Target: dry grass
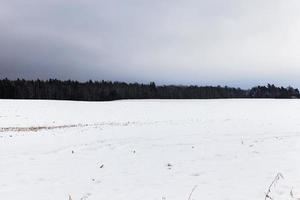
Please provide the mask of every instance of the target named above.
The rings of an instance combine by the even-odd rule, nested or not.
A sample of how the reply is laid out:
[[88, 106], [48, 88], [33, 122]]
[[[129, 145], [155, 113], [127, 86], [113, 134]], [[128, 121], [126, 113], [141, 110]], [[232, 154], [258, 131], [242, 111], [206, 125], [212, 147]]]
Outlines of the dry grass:
[[284, 178], [282, 174], [280, 173], [279, 173], [275, 176], [274, 180], [273, 180], [268, 188], [268, 189], [265, 195], [265, 200], [273, 200], [272, 196], [271, 195], [272, 191], [271, 191], [276, 185], [279, 180]]
[[0, 132], [35, 132], [45, 130], [61, 129], [68, 128], [75, 128], [80, 127], [78, 128], [85, 127], [89, 127], [106, 126], [104, 125], [113, 126], [127, 126], [131, 124], [140, 124], [137, 122], [119, 122], [121, 123], [113, 122], [106, 122], [108, 123], [103, 122], [103, 123], [84, 124], [75, 124], [67, 125], [49, 126], [39, 126], [21, 127], [0, 127]]
[[68, 128], [83, 127], [92, 126], [88, 124], [72, 124], [74, 125], [69, 125], [51, 126], [40, 126], [22, 127], [6, 127], [0, 128], [0, 132], [35, 132], [43, 130], [48, 130], [59, 129]]

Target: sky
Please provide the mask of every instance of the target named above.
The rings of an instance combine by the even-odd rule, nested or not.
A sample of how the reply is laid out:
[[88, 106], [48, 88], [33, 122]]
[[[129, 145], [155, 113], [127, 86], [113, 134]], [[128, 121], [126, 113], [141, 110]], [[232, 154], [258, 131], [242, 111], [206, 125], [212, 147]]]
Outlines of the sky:
[[49, 78], [85, 80], [105, 80], [147, 83], [154, 80], [157, 84], [210, 85], [225, 85], [244, 88], [270, 83], [278, 85], [300, 87], [300, 1], [295, 0], [154, 0], [13, 0], [0, 0], [0, 78], [48, 79]]

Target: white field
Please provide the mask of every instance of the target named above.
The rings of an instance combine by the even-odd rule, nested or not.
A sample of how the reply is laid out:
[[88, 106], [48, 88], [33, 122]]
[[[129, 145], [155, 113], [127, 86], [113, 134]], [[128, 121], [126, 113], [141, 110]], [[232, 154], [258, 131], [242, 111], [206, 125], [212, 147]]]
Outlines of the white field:
[[291, 191], [295, 199], [300, 192], [300, 100], [156, 100], [97, 102], [47, 101], [30, 101], [0, 100], [0, 199], [7, 200], [68, 200], [68, 194], [74, 200], [188, 200], [190, 192], [195, 189], [190, 199], [199, 200], [264, 200], [267, 189], [278, 173], [282, 173], [284, 179], [278, 180], [276, 186], [271, 188], [271, 196], [274, 200], [291, 199]]

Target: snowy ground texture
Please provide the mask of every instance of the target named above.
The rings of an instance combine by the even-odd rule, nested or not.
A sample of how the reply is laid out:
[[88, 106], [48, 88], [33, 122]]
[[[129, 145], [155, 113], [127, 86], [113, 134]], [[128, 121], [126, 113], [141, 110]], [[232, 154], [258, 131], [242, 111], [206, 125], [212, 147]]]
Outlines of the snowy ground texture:
[[300, 100], [154, 100], [99, 102], [43, 101], [22, 101], [0, 100], [0, 199], [11, 200], [68, 200], [70, 195], [72, 200], [184, 200], [192, 199], [197, 200], [264, 200], [268, 188], [278, 173], [284, 175], [271, 186], [270, 198], [281, 200], [300, 198]]

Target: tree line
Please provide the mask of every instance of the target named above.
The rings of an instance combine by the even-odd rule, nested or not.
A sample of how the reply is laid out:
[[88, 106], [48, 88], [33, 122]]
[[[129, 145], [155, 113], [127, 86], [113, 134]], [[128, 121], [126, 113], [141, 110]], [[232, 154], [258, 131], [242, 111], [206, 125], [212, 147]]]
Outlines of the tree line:
[[131, 83], [104, 81], [96, 81], [80, 82], [71, 80], [63, 81], [55, 79], [43, 80], [16, 80], [2, 79], [0, 82], [0, 99], [43, 99], [66, 100], [97, 101], [106, 101], [124, 99], [207, 99], [230, 98], [300, 98], [299, 90], [291, 87], [277, 87], [273, 85], [261, 86], [254, 87], [248, 90], [244, 90], [239, 88], [215, 86], [188, 86], [168, 85], [158, 86], [153, 82], [147, 84]]

